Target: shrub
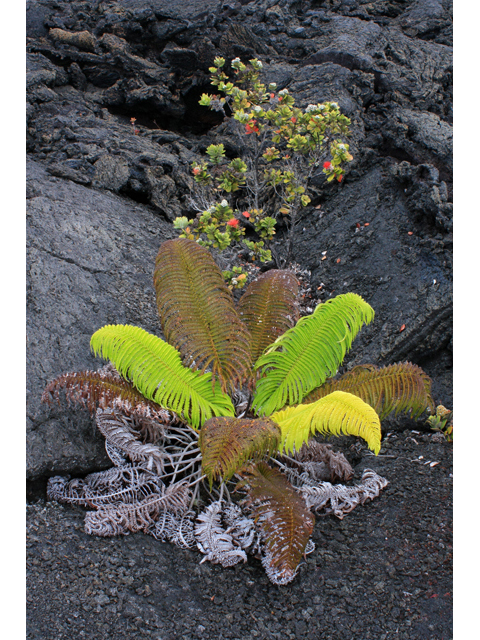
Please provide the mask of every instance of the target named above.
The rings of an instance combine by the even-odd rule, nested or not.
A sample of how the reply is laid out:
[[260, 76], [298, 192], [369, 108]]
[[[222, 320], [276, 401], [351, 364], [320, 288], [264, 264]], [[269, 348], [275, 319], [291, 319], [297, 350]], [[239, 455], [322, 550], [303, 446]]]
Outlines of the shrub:
[[[218, 95], [203, 94], [199, 104], [229, 116], [229, 133], [238, 140], [242, 155], [229, 160], [223, 143], [210, 145], [206, 150], [206, 159], [200, 163], [193, 163], [192, 167], [196, 188], [192, 203], [197, 212], [196, 218], [178, 217], [173, 224], [181, 232], [180, 237], [195, 240], [205, 246], [224, 250], [233, 243], [241, 243], [248, 249], [250, 257], [266, 262], [272, 260], [271, 245], [279, 216], [286, 221], [287, 240], [284, 256], [274, 256], [278, 267], [283, 267], [291, 261], [295, 230], [300, 211], [310, 203], [308, 189], [310, 180], [316, 172], [323, 171], [328, 181], [344, 179], [344, 164], [352, 160], [348, 145], [344, 141], [351, 120], [341, 114], [337, 103], [333, 102], [308, 106], [303, 110], [295, 105], [295, 101], [286, 88], [275, 94], [276, 84], [265, 85], [259, 81], [262, 64], [258, 59], [252, 59], [247, 66], [236, 57], [231, 64], [235, 82], [231, 82], [223, 69], [226, 61], [222, 58], [216, 58], [211, 69], [211, 84], [218, 89]], [[331, 156], [327, 160], [327, 148]]]

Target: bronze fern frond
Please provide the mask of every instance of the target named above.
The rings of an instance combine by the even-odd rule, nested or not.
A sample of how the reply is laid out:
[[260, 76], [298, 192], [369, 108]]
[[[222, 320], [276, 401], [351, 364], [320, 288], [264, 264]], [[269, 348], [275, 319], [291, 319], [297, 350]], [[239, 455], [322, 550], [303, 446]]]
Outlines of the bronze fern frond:
[[263, 462], [252, 465], [243, 473], [244, 479], [239, 485], [248, 489], [248, 495], [244, 504], [251, 509], [256, 522], [261, 531], [264, 544], [264, 555], [262, 563], [270, 579], [277, 584], [286, 584], [295, 577], [298, 566], [314, 528], [314, 518], [303, 499], [288, 481], [282, 473]]
[[260, 357], [265, 349], [287, 330], [294, 326], [299, 317], [297, 298], [299, 287], [298, 280], [292, 272], [287, 270], [270, 270], [260, 276], [248, 286], [238, 303], [237, 307], [240, 317], [246, 325], [252, 337], [251, 344], [251, 354], [253, 364]]
[[207, 249], [190, 240], [178, 239], [163, 243], [157, 255], [154, 276], [158, 308], [163, 332], [167, 341], [179, 351], [185, 366], [203, 371], [211, 367], [213, 378], [220, 381], [223, 390], [232, 390], [249, 376], [251, 371], [250, 336], [246, 327], [241, 321], [234, 305], [232, 295], [225, 284], [222, 274]]
[[42, 395], [41, 401], [51, 406], [54, 400], [60, 404], [60, 393], [63, 389], [67, 403], [78, 403], [94, 415], [98, 408], [112, 407], [116, 405], [132, 412], [164, 422], [169, 421], [168, 413], [157, 404], [149, 400], [127, 381], [122, 378], [114, 368], [106, 366], [96, 371], [89, 370], [62, 374], [48, 384]]
[[227, 481], [248, 460], [259, 460], [269, 451], [271, 456], [277, 452], [281, 435], [280, 427], [270, 420], [248, 419], [221, 417], [207, 420], [200, 431], [199, 444], [202, 455], [202, 468], [211, 484], [214, 480], [221, 479]]
[[373, 365], [359, 365], [336, 380], [329, 380], [321, 387], [311, 392], [304, 400], [304, 404], [312, 403], [337, 390], [348, 392], [359, 397], [365, 402], [374, 408], [381, 420], [395, 410], [395, 415], [412, 410], [412, 417], [417, 417], [427, 409], [434, 413], [434, 403], [431, 396], [431, 380], [421, 368], [409, 362], [404, 362], [379, 368]]

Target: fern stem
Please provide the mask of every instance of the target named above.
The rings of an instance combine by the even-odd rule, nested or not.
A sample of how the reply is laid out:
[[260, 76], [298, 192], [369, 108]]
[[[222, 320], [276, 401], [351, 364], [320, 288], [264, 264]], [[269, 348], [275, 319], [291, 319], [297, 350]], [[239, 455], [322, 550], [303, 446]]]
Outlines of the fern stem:
[[[183, 449], [177, 452], [172, 454], [168, 454], [170, 459], [174, 458], [179, 457], [183, 458], [186, 451], [187, 451], [188, 447], [185, 449]], [[190, 453], [200, 453], [200, 449], [197, 447], [196, 449], [192, 450], [190, 450]]]
[[[182, 474], [187, 470], [196, 464], [201, 461], [201, 456], [198, 456], [198, 457], [191, 461], [185, 466], [181, 469], [179, 469], [179, 465], [177, 462], [177, 465], [172, 474], [165, 474], [163, 477], [173, 476], [170, 482], [173, 484], [178, 474], [179, 476], [182, 472]], [[192, 476], [187, 476], [190, 477]]]
[[177, 476], [181, 473], [183, 473], [188, 469], [196, 464], [202, 460], [202, 456], [198, 455], [195, 459], [191, 460], [187, 460], [187, 464], [184, 467], [180, 469], [182, 458], [176, 463], [176, 465], [171, 482], [173, 482]]
[[[276, 459], [271, 457], [270, 456], [269, 460], [279, 466], [282, 470], [286, 470], [287, 468], [288, 467]], [[285, 455], [281, 456], [290, 460], [292, 460], [293, 459]]]
[[[195, 485], [199, 486], [197, 485], [206, 478], [206, 476], [205, 474], [200, 476], [193, 482], [189, 483], [189, 488]], [[196, 473], [201, 473], [199, 472], [198, 472]], [[193, 474], [191, 475], [196, 475], [194, 474]], [[189, 477], [191, 477], [190, 475]]]
[[227, 498], [227, 502], [229, 503], [233, 503], [233, 500], [231, 498], [230, 493], [225, 483], [224, 482], [225, 486], [225, 490]]
[[225, 486], [224, 482], [223, 481], [220, 485], [220, 489], [219, 500], [220, 501], [222, 500]]
[[189, 506], [189, 509], [192, 509], [199, 493], [199, 479], [198, 479], [192, 484], [191, 482], [190, 486], [195, 486]]

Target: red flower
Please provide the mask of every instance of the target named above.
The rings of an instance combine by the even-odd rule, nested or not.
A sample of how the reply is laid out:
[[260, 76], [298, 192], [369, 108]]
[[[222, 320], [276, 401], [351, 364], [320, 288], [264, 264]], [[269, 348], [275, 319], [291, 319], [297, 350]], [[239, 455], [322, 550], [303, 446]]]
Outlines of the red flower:
[[292, 123], [296, 123], [297, 122], [297, 118], [296, 117], [292, 117], [291, 120]]
[[323, 165], [324, 169], [330, 169], [331, 167], [331, 162], [327, 161], [326, 163], [325, 161]]
[[270, 98], [273, 99], [274, 99], [275, 94], [274, 93], [270, 93]]
[[243, 213], [242, 211], [242, 215], [247, 218], [250, 218], [250, 213], [248, 211], [244, 211]]
[[229, 227], [230, 226], [234, 228], [237, 228], [239, 224], [239, 220], [235, 219], [237, 218], [232, 218], [226, 223]]
[[258, 126], [256, 126], [256, 120], [252, 120], [246, 125], [245, 129], [247, 134], [254, 132], [258, 132], [259, 130]]
[[193, 174], [196, 175], [198, 175], [200, 173], [200, 169], [199, 167], [195, 167], [193, 170]]

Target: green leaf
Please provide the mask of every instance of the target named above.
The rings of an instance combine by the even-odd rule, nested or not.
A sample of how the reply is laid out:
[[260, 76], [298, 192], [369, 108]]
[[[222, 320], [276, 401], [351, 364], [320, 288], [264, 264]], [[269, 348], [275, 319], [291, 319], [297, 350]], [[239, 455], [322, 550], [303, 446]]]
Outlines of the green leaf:
[[381, 438], [381, 427], [379, 417], [373, 408], [355, 395], [341, 391], [336, 391], [310, 404], [303, 404], [274, 413], [271, 417], [282, 428], [282, 445], [287, 452], [299, 449], [316, 432], [324, 434], [339, 435], [343, 434], [362, 437], [375, 454], [379, 453]]
[[294, 327], [278, 338], [257, 362], [254, 368], [263, 376], [258, 380], [253, 406], [258, 415], [269, 415], [274, 411], [287, 405], [292, 406], [300, 403], [309, 392], [323, 384], [327, 378], [334, 376], [362, 325], [373, 321], [374, 311], [361, 297], [353, 293], [346, 293], [318, 305], [312, 315], [301, 318]]
[[134, 385], [145, 397], [174, 412], [196, 429], [206, 420], [214, 416], [233, 416], [235, 412], [230, 398], [222, 392], [218, 383], [213, 386], [211, 373], [202, 374], [188, 369], [182, 365], [180, 355], [176, 349], [156, 336], [151, 334], [140, 328], [128, 325], [106, 325], [93, 334], [90, 344], [95, 355], [99, 355], [113, 363], [120, 374]]

